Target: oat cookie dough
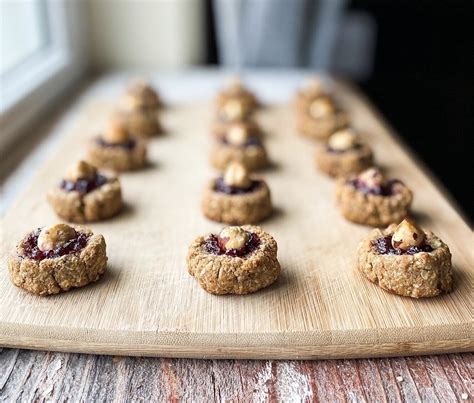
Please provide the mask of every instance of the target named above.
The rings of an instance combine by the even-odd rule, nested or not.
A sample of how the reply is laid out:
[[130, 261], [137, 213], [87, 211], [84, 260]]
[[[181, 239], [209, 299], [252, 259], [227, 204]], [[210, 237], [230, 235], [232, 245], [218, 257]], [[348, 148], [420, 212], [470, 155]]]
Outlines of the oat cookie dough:
[[452, 271], [451, 254], [448, 246], [430, 231], [424, 231], [408, 220], [404, 220], [399, 225], [393, 224], [384, 230], [374, 229], [364, 241], [360, 244], [358, 252], [358, 269], [367, 279], [386, 290], [399, 295], [416, 298], [437, 296], [442, 293], [449, 292], [452, 288]]
[[210, 181], [205, 189], [202, 201], [202, 210], [205, 216], [210, 219], [215, 221], [233, 225], [254, 224], [259, 222], [271, 215], [272, 211], [272, 206], [269, 187], [263, 180], [250, 176], [248, 170], [241, 164], [237, 162], [232, 162], [227, 168], [224, 175]]
[[337, 108], [332, 99], [326, 96], [321, 96], [312, 101], [309, 106], [296, 115], [297, 130], [305, 137], [316, 140], [326, 140], [332, 133], [348, 125], [348, 118], [346, 113]]
[[318, 98], [323, 97], [328, 97], [329, 95], [325, 90], [323, 85], [321, 81], [318, 77], [312, 77], [306, 82], [302, 88], [297, 91], [294, 102], [294, 105], [297, 113], [299, 113], [306, 110], [312, 102]]
[[395, 179], [391, 180], [387, 180], [377, 168], [370, 168], [357, 176], [353, 176], [349, 178], [340, 178], [336, 184], [336, 203], [342, 214], [348, 220], [356, 223], [374, 226], [385, 226], [389, 224], [399, 222], [407, 216], [413, 199], [413, 195], [410, 189], [400, 181]]
[[333, 177], [346, 176], [359, 173], [373, 165], [373, 153], [369, 145], [365, 143], [357, 133], [352, 129], [343, 129], [333, 133], [326, 144], [318, 146], [316, 153], [316, 165], [321, 171]]
[[108, 128], [103, 135], [91, 139], [88, 146], [87, 160], [93, 165], [102, 168], [117, 171], [127, 171], [141, 168], [146, 165], [146, 143], [140, 139], [134, 138], [128, 130], [122, 119], [115, 117], [111, 121]]
[[138, 80], [131, 85], [123, 97], [120, 104], [120, 108], [117, 113], [123, 121], [128, 131], [132, 136], [140, 138], [148, 138], [163, 133], [159, 118], [158, 112], [162, 105], [159, 97], [156, 91], [146, 82], [142, 80]]
[[99, 279], [106, 270], [107, 261], [105, 240], [102, 235], [94, 235], [90, 229], [64, 224], [56, 224], [51, 226], [37, 229], [30, 232], [19, 243], [14, 254], [9, 258], [9, 271], [12, 282], [17, 286], [31, 293], [43, 296], [55, 294], [75, 288], [84, 286]]
[[253, 137], [251, 132], [247, 127], [238, 125], [233, 125], [231, 129], [227, 131], [224, 138], [217, 140], [216, 144], [211, 152], [210, 161], [213, 167], [220, 171], [224, 171], [227, 166], [230, 162], [239, 162], [245, 166], [249, 171], [265, 168], [268, 164], [268, 158], [267, 153], [259, 137]]
[[121, 186], [117, 177], [99, 172], [95, 167], [84, 161], [79, 161], [70, 167], [65, 177], [58, 186], [50, 190], [47, 194], [48, 201], [59, 217], [65, 220], [73, 222], [82, 223], [103, 220], [111, 217], [117, 214], [122, 208], [122, 201]]
[[198, 237], [189, 248], [187, 259], [188, 272], [194, 276], [204, 290], [213, 294], [245, 294], [254, 292], [270, 285], [278, 278], [281, 269], [277, 257], [277, 244], [273, 237], [259, 227], [246, 225], [241, 227], [226, 227], [218, 234], [212, 234]]

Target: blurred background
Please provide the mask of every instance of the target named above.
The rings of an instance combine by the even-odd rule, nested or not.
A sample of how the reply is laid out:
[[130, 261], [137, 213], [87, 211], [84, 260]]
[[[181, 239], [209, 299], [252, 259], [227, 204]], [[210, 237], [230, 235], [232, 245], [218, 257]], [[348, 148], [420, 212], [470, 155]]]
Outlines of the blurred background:
[[473, 214], [472, 191], [473, 73], [471, 38], [468, 31], [474, 10], [473, 0], [429, 1], [379, 0], [83, 0], [0, 0], [0, 150], [2, 154], [24, 138], [20, 135], [82, 80], [112, 70], [170, 70], [211, 67], [242, 71], [248, 68], [299, 69], [329, 72], [355, 81], [451, 193], [472, 220]]

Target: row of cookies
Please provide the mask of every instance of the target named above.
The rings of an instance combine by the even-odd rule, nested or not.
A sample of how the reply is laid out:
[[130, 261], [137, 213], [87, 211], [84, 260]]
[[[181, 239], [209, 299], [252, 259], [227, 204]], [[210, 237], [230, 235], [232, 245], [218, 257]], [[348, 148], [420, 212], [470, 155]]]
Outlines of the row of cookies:
[[388, 179], [374, 164], [373, 149], [351, 125], [349, 116], [323, 87], [320, 80], [316, 78], [309, 81], [305, 87], [298, 91], [294, 103], [298, 131], [305, 137], [325, 141], [318, 145], [316, 153], [316, 165], [322, 172], [336, 178], [336, 203], [343, 216], [350, 221], [371, 226], [388, 228], [373, 230], [359, 246], [358, 255], [358, 268], [367, 278], [384, 289], [400, 295], [414, 297], [427, 297], [450, 291], [452, 287], [452, 271], [451, 256], [448, 246], [430, 231], [425, 231], [416, 225], [414, 221], [408, 217], [414, 194], [403, 182], [397, 179]]
[[[120, 182], [115, 173], [143, 168], [146, 163], [146, 140], [162, 132], [159, 117], [159, 112], [163, 105], [156, 91], [146, 83], [140, 80], [134, 83], [127, 91], [103, 134], [93, 137], [88, 143], [86, 161], [82, 160], [73, 164], [59, 184], [48, 192], [47, 199], [59, 217], [69, 222], [82, 223], [104, 220], [117, 214], [122, 208], [122, 192]], [[89, 229], [81, 226], [59, 223], [31, 231], [21, 240], [9, 261], [9, 270], [12, 281], [15, 285], [37, 295], [51, 295], [96, 281], [105, 273], [107, 265], [106, 244], [103, 236], [95, 234]]]
[[269, 159], [263, 140], [264, 135], [262, 130], [254, 118], [260, 104], [255, 94], [245, 87], [239, 79], [233, 78], [229, 84], [217, 96], [215, 102], [215, 118], [212, 124], [211, 132], [214, 144], [210, 154], [210, 164], [221, 174], [216, 178], [211, 179], [206, 186], [201, 203], [202, 211], [207, 218], [215, 221], [233, 225], [255, 224], [267, 218], [273, 212], [269, 187], [261, 177], [255, 176], [252, 172], [268, 167]]
[[239, 79], [233, 79], [227, 87], [217, 95], [215, 118], [211, 130], [214, 143], [210, 157], [210, 164], [220, 172], [219, 176], [209, 181], [204, 191], [201, 206], [204, 215], [211, 220], [232, 225], [224, 228], [217, 234], [211, 233], [197, 238], [189, 247], [187, 259], [188, 272], [195, 277], [203, 289], [212, 294], [247, 294], [269, 286], [278, 278], [281, 270], [277, 257], [277, 244], [273, 237], [258, 226], [250, 225], [260, 222], [269, 216], [273, 210], [269, 187], [261, 177], [256, 176], [251, 172], [267, 167], [269, 160], [263, 141], [263, 132], [254, 117], [260, 105], [255, 94], [245, 87]]
[[160, 122], [159, 113], [162, 108], [163, 104], [157, 92], [146, 82], [140, 80], [132, 83], [122, 98], [117, 109], [112, 115], [104, 132], [90, 139], [87, 145], [86, 154], [86, 159], [75, 162], [69, 169], [59, 184], [48, 192], [47, 199], [59, 217], [69, 222], [82, 223], [104, 220], [118, 214], [122, 208], [122, 196], [121, 185], [116, 173], [126, 171], [139, 170], [147, 165], [147, 140], [163, 132]]

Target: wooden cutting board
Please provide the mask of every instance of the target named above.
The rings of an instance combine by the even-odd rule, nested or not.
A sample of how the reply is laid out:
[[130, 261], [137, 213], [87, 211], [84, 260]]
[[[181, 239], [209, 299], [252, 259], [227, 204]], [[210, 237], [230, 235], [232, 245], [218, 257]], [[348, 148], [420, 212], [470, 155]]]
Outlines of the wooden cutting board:
[[472, 349], [472, 320], [473, 238], [470, 229], [440, 190], [403, 147], [369, 105], [347, 85], [340, 83], [333, 89], [350, 114], [356, 127], [366, 133], [367, 140], [373, 145], [378, 162], [393, 176], [403, 180], [416, 192], [413, 213], [421, 225], [436, 232], [451, 247], [455, 273], [455, 289], [451, 294], [429, 299], [417, 300], [391, 295], [365, 280], [354, 269], [356, 247], [370, 229], [344, 221], [334, 204], [334, 182], [317, 171], [314, 162], [314, 145], [296, 134], [291, 108], [287, 105], [267, 107], [258, 117], [267, 133], [265, 141], [274, 164], [264, 175], [270, 186], [276, 210], [274, 216], [261, 225], [278, 241], [282, 275], [278, 282], [269, 288], [248, 296], [213, 296], [204, 292], [187, 272], [185, 262], [187, 247], [197, 235], [221, 229], [221, 225], [206, 220], [200, 212], [200, 196], [206, 181], [214, 174], [208, 165], [208, 154], [212, 144], [208, 129], [213, 110], [209, 103], [182, 105], [169, 108], [162, 116], [169, 135], [150, 142], [150, 166], [142, 172], [123, 174], [122, 179], [126, 207], [122, 214], [112, 220], [91, 225], [94, 231], [105, 235], [110, 264], [107, 275], [95, 284], [59, 295], [43, 298], [31, 295], [13, 286], [7, 272], [7, 257], [23, 234], [31, 229], [58, 221], [45, 199], [45, 189], [55, 186], [69, 164], [82, 156], [87, 139], [102, 126], [113, 105], [109, 100], [93, 100], [81, 110], [75, 123], [25, 192], [2, 220], [0, 295], [0, 344], [4, 346], [105, 354], [184, 357], [249, 358], [310, 358], [365, 357], [467, 351]]

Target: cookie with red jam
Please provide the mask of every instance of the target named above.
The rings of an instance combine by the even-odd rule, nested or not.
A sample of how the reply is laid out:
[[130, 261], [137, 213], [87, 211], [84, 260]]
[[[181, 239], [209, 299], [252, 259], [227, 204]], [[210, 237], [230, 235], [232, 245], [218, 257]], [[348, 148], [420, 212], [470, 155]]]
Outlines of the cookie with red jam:
[[317, 77], [312, 77], [306, 82], [304, 84], [302, 88], [298, 89], [295, 97], [294, 104], [297, 113], [307, 110], [310, 104], [318, 98], [323, 97], [329, 97], [329, 95], [325, 89], [321, 80]]
[[157, 92], [150, 84], [142, 80], [137, 80], [128, 88], [120, 103], [118, 114], [124, 122], [128, 131], [132, 136], [140, 138], [148, 138], [162, 133], [163, 131], [160, 122], [158, 113], [162, 105], [161, 101]]
[[403, 220], [399, 225], [393, 224], [385, 229], [374, 229], [360, 245], [358, 251], [358, 270], [369, 280], [384, 289], [396, 294], [415, 298], [430, 297], [449, 292], [452, 288], [452, 271], [451, 254], [448, 246], [430, 231], [425, 231], [409, 220]]
[[109, 169], [115, 171], [127, 171], [139, 169], [146, 165], [146, 156], [147, 150], [145, 141], [132, 136], [123, 120], [115, 116], [110, 122], [109, 126], [103, 135], [93, 138], [89, 143], [87, 153], [87, 160], [92, 164], [100, 168]]
[[146, 109], [151, 109], [156, 110], [160, 109], [163, 105], [159, 95], [156, 89], [152, 87], [150, 83], [143, 79], [139, 78], [132, 81], [128, 87], [121, 101], [125, 106], [133, 108]]
[[59, 184], [47, 193], [47, 199], [50, 204], [58, 216], [67, 221], [79, 223], [98, 221], [109, 218], [119, 213], [122, 207], [122, 199], [121, 186], [117, 177], [100, 172], [92, 165], [84, 161], [79, 161], [70, 167], [65, 177]]
[[373, 165], [373, 153], [371, 147], [363, 141], [359, 135], [352, 129], [343, 129], [332, 134], [327, 143], [323, 145], [319, 145], [316, 151], [316, 165], [321, 171], [333, 177], [346, 177], [353, 174], [357, 174]]
[[218, 234], [210, 234], [198, 237], [189, 248], [187, 259], [188, 272], [194, 276], [204, 290], [213, 294], [245, 294], [255, 292], [272, 284], [279, 276], [281, 269], [277, 257], [277, 244], [273, 237], [257, 226], [246, 225], [241, 227], [226, 227]]
[[256, 170], [264, 168], [268, 165], [268, 156], [260, 137], [255, 137], [248, 127], [236, 124], [231, 126], [226, 132], [225, 137], [217, 140], [210, 156], [210, 161], [213, 167], [220, 171], [224, 171], [230, 162], [239, 162], [243, 165], [250, 171]]
[[246, 112], [255, 110], [259, 105], [256, 95], [243, 84], [239, 77], [232, 77], [226, 87], [220, 91], [216, 98], [216, 105], [219, 110], [226, 105], [227, 105], [229, 101], [238, 101], [239, 103]]
[[227, 89], [223, 91], [217, 96], [216, 103], [216, 116], [212, 126], [212, 130], [214, 134], [220, 138], [230, 125], [237, 123], [249, 122], [255, 124], [253, 118], [258, 105], [255, 95], [244, 87], [238, 79], [232, 82]]
[[315, 140], [325, 140], [336, 131], [345, 127], [348, 123], [348, 119], [347, 114], [338, 108], [333, 100], [327, 96], [321, 96], [312, 101], [308, 106], [297, 113], [296, 118], [297, 129], [299, 133], [305, 137]]
[[384, 177], [380, 170], [372, 167], [358, 175], [347, 178], [339, 178], [336, 184], [336, 203], [343, 216], [350, 221], [361, 224], [373, 226], [385, 226], [389, 224], [399, 222], [407, 216], [413, 199], [412, 191], [404, 184], [400, 181], [395, 179], [389, 180]]
[[90, 229], [64, 224], [56, 224], [51, 226], [37, 229], [27, 233], [17, 246], [16, 251], [9, 259], [9, 272], [13, 284], [31, 293], [42, 296], [55, 294], [75, 288], [84, 286], [99, 279], [105, 273], [107, 264], [106, 247], [103, 235], [94, 235]]
[[272, 214], [272, 205], [269, 187], [264, 180], [249, 175], [248, 170], [241, 164], [237, 162], [232, 162], [227, 168], [224, 175], [210, 181], [205, 189], [202, 201], [202, 210], [205, 216], [214, 221], [235, 225], [252, 224], [258, 223]]

